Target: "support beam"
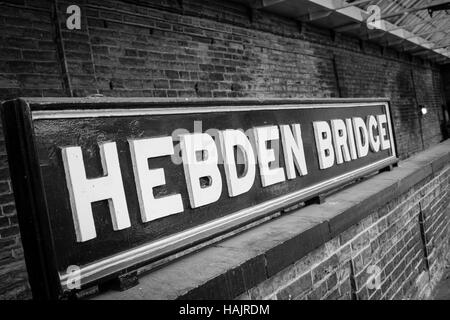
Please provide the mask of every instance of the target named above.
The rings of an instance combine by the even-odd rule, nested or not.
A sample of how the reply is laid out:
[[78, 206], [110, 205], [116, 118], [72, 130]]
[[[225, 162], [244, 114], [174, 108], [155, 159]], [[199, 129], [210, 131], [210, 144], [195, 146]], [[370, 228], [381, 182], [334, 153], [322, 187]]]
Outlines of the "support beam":
[[[445, 26], [445, 27], [437, 29], [430, 31], [418, 33], [414, 33], [416, 34], [403, 38], [406, 39], [410, 39], [415, 38], [420, 36], [429, 35], [434, 33], [443, 32], [447, 33], [449, 30], [450, 29], [448, 25]], [[450, 16], [449, 19], [450, 21]]]
[[344, 25], [334, 28], [334, 31], [339, 32], [344, 32], [352, 30], [360, 29], [362, 25], [361, 23], [352, 23], [350, 24]]
[[335, 10], [339, 10], [344, 9], [350, 7], [356, 6], [362, 4], [373, 1], [374, 0], [358, 0], [360, 1], [355, 1], [351, 3], [346, 3], [341, 5], [333, 9]]
[[365, 34], [360, 36], [360, 38], [364, 40], [368, 40], [377, 39], [382, 37], [389, 33], [388, 32], [384, 30], [380, 29], [377, 29], [373, 30], [366, 30], [366, 32]]
[[438, 63], [441, 64], [450, 63], [450, 57], [443, 57], [445, 58], [441, 58], [434, 60]]
[[447, 36], [447, 37], [440, 39], [441, 40], [437, 43], [436, 43], [431, 47], [425, 48], [429, 50], [434, 50], [444, 48], [448, 46], [450, 46], [450, 43], [444, 43], [443, 45], [444, 40], [446, 40], [450, 39], [450, 36]]
[[[433, 44], [433, 42], [429, 41], [425, 41], [419, 44], [415, 44], [415, 46], [407, 47], [404, 50], [404, 51], [411, 52], [423, 50], [432, 50], [440, 48], [443, 48], [438, 46], [441, 44], [437, 43], [434, 43], [434, 46], [430, 47], [423, 47], [424, 43], [425, 44]], [[444, 41], [442, 40], [446, 40], [450, 39], [450, 35], [440, 39], [440, 42]], [[422, 47], [418, 48], [417, 47], [419, 46], [423, 46]]]
[[[334, 12], [351, 7], [357, 6], [357, 5], [369, 2], [374, 0], [358, 0], [360, 1], [355, 1], [351, 3], [347, 3], [343, 1], [340, 1], [341, 5], [331, 6], [327, 9], [325, 10], [321, 10], [314, 12], [310, 12], [309, 14], [299, 17], [298, 19], [302, 21], [312, 21], [320, 19], [327, 17], [333, 13]], [[272, 1], [281, 1], [279, 0], [269, 0]]]
[[255, 0], [249, 5], [254, 9], [260, 9], [269, 7], [286, 1], [287, 0]]
[[381, 31], [374, 33], [375, 32], [369, 33], [365, 38], [364, 36], [364, 40], [371, 40], [380, 38], [386, 35], [386, 33], [387, 32], [379, 30]]
[[433, 22], [438, 22], [443, 20], [447, 20], [450, 18], [447, 16], [443, 16], [445, 17], [437, 18], [433, 19], [433, 18], [428, 19], [417, 22], [417, 21], [412, 23], [396, 26], [392, 28], [387, 28], [386, 31], [393, 31], [407, 28], [412, 27], [418, 26], [419, 25], [428, 23]]
[[351, 3], [349, 3], [338, 8], [335, 10], [338, 10], [353, 6], [355, 6], [369, 2], [373, 1], [374, 0], [358, 0], [360, 1], [355, 1]]
[[411, 54], [415, 56], [419, 56], [423, 58], [424, 58], [424, 55], [426, 59], [427, 58], [432, 55], [432, 52], [428, 50], [424, 50], [422, 51], [411, 53]]
[[[424, 34], [429, 34], [433, 33], [438, 32], [436, 29], [435, 31], [425, 32], [427, 33], [418, 34], [413, 36], [409, 36], [402, 39], [396, 40], [398, 41], [390, 42], [386, 43], [386, 45], [391, 46], [395, 46], [403, 44], [406, 41], [410, 39], [417, 38]], [[426, 39], [422, 39], [419, 43], [415, 43], [416, 45], [431, 44], [435, 42]], [[449, 30], [448, 26], [447, 28], [440, 29], [439, 32], [447, 31]], [[448, 32], [446, 32], [446, 35], [448, 35]], [[447, 38], [443, 38], [440, 40], [445, 39]]]
[[[269, 7], [286, 1], [288, 0], [253, 0], [251, 7], [256, 9], [260, 9]], [[341, 4], [332, 9], [336, 11], [337, 10], [344, 9], [348, 7], [356, 6], [360, 4], [363, 4], [374, 0], [361, 0], [355, 1], [351, 3], [347, 3], [343, 0], [338, 1]]]
[[433, 6], [435, 6], [450, 3], [450, 1], [448, 0], [444, 1], [439, 1], [433, 4], [430, 4], [408, 9], [403, 10], [396, 12], [391, 13], [386, 15], [382, 15], [381, 19], [385, 19], [397, 16], [419, 11], [428, 9], [429, 8]]
[[446, 61], [450, 61], [450, 57], [444, 56], [442, 56], [437, 58], [434, 60], [438, 63], [441, 63]]
[[435, 50], [445, 48], [450, 48], [450, 43], [447, 43], [447, 44], [435, 46], [429, 49], [431, 50]]
[[447, 3], [439, 5], [434, 5], [428, 8], [428, 12], [431, 17], [432, 17], [434, 12], [439, 11], [446, 11], [450, 9], [450, 3]]
[[331, 15], [334, 12], [331, 10], [323, 10], [325, 11], [321, 11], [311, 12], [305, 15], [298, 17], [298, 20], [306, 22], [309, 22], [325, 18]]
[[387, 41], [386, 44], [386, 46], [391, 46], [389, 47], [396, 46], [404, 44], [404, 42], [407, 40], [405, 39], [401, 39], [396, 41], [391, 42]]
[[421, 55], [429, 53], [435, 53], [435, 54], [437, 53], [433, 51], [435, 50], [447, 48], [450, 48], [450, 43], [447, 44], [435, 47], [429, 49], [425, 49], [411, 52], [412, 55]]
[[450, 58], [450, 51], [447, 51], [442, 53], [440, 58], [437, 60], [449, 60]]

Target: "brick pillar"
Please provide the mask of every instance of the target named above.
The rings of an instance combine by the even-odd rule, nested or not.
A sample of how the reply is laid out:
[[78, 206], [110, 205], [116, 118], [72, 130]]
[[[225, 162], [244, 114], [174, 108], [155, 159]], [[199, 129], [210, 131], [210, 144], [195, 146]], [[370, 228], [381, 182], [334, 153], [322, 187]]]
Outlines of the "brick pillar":
[[[14, 1], [3, 1], [0, 5], [0, 27], [2, 31], [0, 35], [0, 100], [15, 98], [19, 96], [64, 96], [63, 86], [57, 59], [57, 50], [54, 42], [53, 23], [51, 16], [52, 0], [30, 0]], [[12, 191], [3, 132], [0, 125], [0, 300], [32, 298], [28, 281], [16, 212], [13, 193]]]
[[0, 221], [0, 300], [15, 299], [26, 299], [31, 298], [31, 293], [28, 281], [27, 275], [16, 212], [13, 193], [12, 192], [4, 138], [3, 132], [0, 126]]

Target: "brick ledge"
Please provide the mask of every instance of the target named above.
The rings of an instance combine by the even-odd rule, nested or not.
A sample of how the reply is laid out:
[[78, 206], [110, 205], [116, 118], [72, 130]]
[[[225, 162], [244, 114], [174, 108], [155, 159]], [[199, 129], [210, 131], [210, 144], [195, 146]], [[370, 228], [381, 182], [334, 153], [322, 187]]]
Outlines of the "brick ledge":
[[390, 172], [384, 172], [336, 193], [326, 198], [326, 202], [320, 205], [311, 205], [280, 217], [175, 261], [164, 267], [142, 276], [139, 280], [140, 284], [123, 292], [110, 291], [99, 294], [94, 299], [217, 299], [232, 299], [274, 275], [369, 215], [372, 211], [404, 193], [416, 184], [440, 171], [445, 165], [450, 163], [450, 139], [399, 163], [399, 167]]

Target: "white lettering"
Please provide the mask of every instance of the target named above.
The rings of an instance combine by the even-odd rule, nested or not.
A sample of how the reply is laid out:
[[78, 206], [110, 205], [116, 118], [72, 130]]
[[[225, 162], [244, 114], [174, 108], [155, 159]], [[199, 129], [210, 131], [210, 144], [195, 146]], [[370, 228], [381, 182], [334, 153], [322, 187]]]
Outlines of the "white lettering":
[[384, 125], [387, 124], [387, 120], [386, 115], [377, 115], [377, 120], [378, 124], [380, 141], [381, 149], [384, 150], [389, 149], [391, 146], [391, 144], [385, 128]]
[[331, 128], [333, 139], [337, 164], [342, 164], [345, 160], [346, 162], [351, 161], [350, 151], [347, 142], [347, 132], [345, 124], [343, 120], [337, 119], [333, 119], [335, 120], [331, 120]]
[[367, 156], [369, 149], [368, 132], [366, 126], [366, 125], [363, 119], [359, 117], [355, 117], [354, 119], [353, 117], [353, 124], [355, 136], [355, 140], [357, 149], [357, 153], [359, 158]]
[[164, 169], [161, 168], [149, 170], [148, 159], [157, 157], [173, 155], [174, 152], [172, 138], [170, 137], [153, 138], [133, 140], [129, 140], [133, 168], [137, 189], [142, 221], [147, 222], [180, 212], [184, 210], [180, 193], [155, 199], [153, 189], [158, 186], [162, 186], [166, 184], [164, 173]]
[[283, 168], [270, 168], [269, 164], [275, 160], [275, 153], [273, 148], [267, 148], [267, 141], [279, 141], [279, 134], [277, 126], [271, 126], [269, 127], [259, 127], [254, 129], [254, 134], [256, 142], [256, 146], [258, 155], [258, 160], [262, 184], [263, 187], [269, 186], [278, 183], [285, 181], [285, 176]]
[[100, 144], [100, 154], [104, 176], [92, 179], [87, 179], [81, 148], [79, 147], [68, 147], [62, 149], [62, 155], [69, 192], [76, 235], [78, 242], [84, 242], [96, 238], [96, 233], [91, 204], [93, 202], [104, 200], [108, 200], [110, 213], [114, 230], [121, 230], [130, 227], [130, 222], [120, 168], [116, 145], [113, 141], [108, 143]]
[[[224, 167], [229, 196], [232, 197], [242, 194], [250, 190], [254, 183], [256, 168], [256, 160], [252, 145], [245, 134], [241, 131], [237, 130], [224, 130], [219, 133], [223, 158], [224, 162]], [[235, 157], [235, 146], [242, 152], [242, 157], [245, 167], [244, 174], [240, 177], [238, 177]]]
[[378, 152], [380, 149], [380, 138], [374, 134], [374, 129], [378, 129], [376, 130], [379, 131], [377, 121], [375, 117], [375, 116], [370, 115], [367, 119], [367, 126], [369, 139], [370, 149], [374, 152]]
[[290, 126], [286, 125], [281, 125], [280, 128], [282, 140], [284, 157], [286, 168], [286, 174], [288, 179], [292, 179], [296, 178], [296, 174], [295, 167], [296, 167], [301, 177], [308, 174], [304, 151], [300, 124], [294, 124]]
[[314, 133], [319, 162], [320, 169], [326, 169], [332, 167], [334, 164], [335, 155], [332, 143], [332, 139], [330, 127], [326, 121], [317, 121], [313, 123]]
[[[180, 140], [183, 164], [190, 201], [191, 207], [195, 208], [215, 202], [220, 198], [222, 191], [222, 180], [220, 172], [217, 165], [218, 159], [217, 147], [213, 139], [207, 133], [195, 133], [180, 136]], [[202, 185], [200, 179], [206, 178], [208, 185]], [[196, 159], [200, 153], [202, 159]]]

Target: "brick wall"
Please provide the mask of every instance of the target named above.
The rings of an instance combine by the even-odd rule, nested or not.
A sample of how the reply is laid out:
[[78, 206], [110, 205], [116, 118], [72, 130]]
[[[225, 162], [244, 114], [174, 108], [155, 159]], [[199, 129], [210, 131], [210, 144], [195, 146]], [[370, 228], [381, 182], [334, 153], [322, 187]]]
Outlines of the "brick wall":
[[[441, 73], [437, 65], [390, 50], [383, 50], [380, 46], [314, 27], [268, 13], [254, 12], [241, 5], [219, 0], [155, 0], [136, 6], [137, 1], [80, 0], [74, 1], [59, 0], [55, 15], [54, 0], [8, 0], [0, 2], [0, 100], [23, 96], [83, 96], [99, 93], [107, 96], [190, 97], [364, 97], [386, 96], [391, 99], [399, 152], [403, 159], [442, 140], [439, 124], [442, 118]], [[26, 277], [3, 140], [1, 137], [0, 152], [0, 284], [0, 297], [29, 297], [29, 288]], [[82, 29], [69, 31], [65, 26], [66, 8], [70, 3], [82, 6]], [[429, 113], [422, 121], [418, 118], [417, 103], [427, 106]]]
[[31, 298], [27, 275], [20, 235], [10, 180], [4, 141], [3, 135], [1, 132], [0, 149], [0, 208], [1, 206], [0, 215], [0, 300], [9, 299]]
[[[441, 73], [438, 66], [374, 44], [306, 25], [301, 25], [296, 21], [262, 12], [253, 13], [243, 6], [226, 1], [211, 0], [207, 1], [191, 0], [181, 2], [174, 0], [160, 0], [148, 1], [146, 6], [134, 5], [137, 1], [81, 0], [76, 1], [58, 0], [59, 29], [53, 17], [52, 0], [10, 0], [3, 4], [0, 22], [3, 28], [0, 62], [0, 99], [22, 96], [56, 96], [67, 95], [82, 96], [98, 93], [110, 96], [187, 97], [238, 97], [249, 96], [266, 97], [364, 97], [385, 96], [391, 98], [400, 155], [406, 157], [440, 141], [442, 137], [438, 124], [442, 119]], [[82, 8], [82, 30], [68, 30], [65, 25], [67, 5], [78, 3]], [[417, 104], [425, 105], [430, 111], [420, 127]]]
[[[449, 247], [450, 199], [449, 195], [450, 165], [441, 172], [418, 183], [401, 196], [391, 201], [385, 206], [376, 210], [358, 223], [292, 265], [242, 295], [240, 299], [387, 299], [414, 299], [427, 297], [437, 280], [441, 279], [443, 268], [449, 260]], [[376, 278], [372, 275], [378, 275], [380, 286], [376, 286]]]
[[[51, 16], [51, 8], [48, 1], [29, 1], [25, 5], [25, 1], [10, 1], [11, 4], [0, 4], [0, 25], [2, 31], [0, 37], [0, 100], [21, 96], [64, 96], [60, 68], [57, 61], [57, 49], [55, 41]], [[3, 132], [0, 132], [0, 208], [0, 299], [27, 298], [31, 297], [21, 243], [19, 230], [9, 175]]]
[[[246, 7], [226, 2], [210, 1], [183, 1], [182, 9], [177, 1], [163, 1], [150, 7], [127, 5], [123, 3], [103, 0], [87, 6], [86, 12], [99, 93], [111, 96], [192, 97], [240, 97], [245, 96], [270, 97], [363, 97], [386, 96], [392, 100], [399, 151], [402, 157], [406, 157], [442, 140], [440, 126], [432, 125], [440, 122], [442, 118], [442, 104], [440, 71], [437, 67], [369, 43], [360, 44], [358, 40], [340, 35], [334, 36], [327, 30], [319, 30], [307, 25], [301, 28], [297, 22], [265, 13], [250, 14]], [[417, 104], [426, 105], [430, 112], [423, 120], [421, 131]], [[162, 11], [163, 5], [171, 9]]]

